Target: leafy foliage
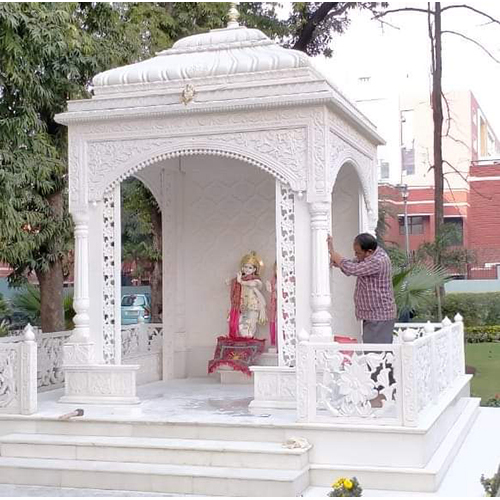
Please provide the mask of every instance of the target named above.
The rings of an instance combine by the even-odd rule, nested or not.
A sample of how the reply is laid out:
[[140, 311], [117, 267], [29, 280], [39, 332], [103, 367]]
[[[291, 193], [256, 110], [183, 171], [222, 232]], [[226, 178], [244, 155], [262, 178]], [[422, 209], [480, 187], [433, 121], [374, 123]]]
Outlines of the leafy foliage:
[[10, 311], [10, 309], [7, 303], [4, 299], [2, 294], [0, 294], [0, 337], [6, 335], [8, 331], [8, 326], [7, 322], [4, 318]]
[[423, 264], [414, 264], [409, 266], [395, 271], [393, 275], [393, 286], [395, 299], [399, 315], [412, 312], [418, 311], [433, 302], [435, 288], [442, 286], [449, 278], [447, 272], [443, 269], [437, 266], [427, 266]]
[[475, 254], [473, 251], [461, 246], [457, 246], [457, 242], [459, 241], [461, 236], [457, 227], [451, 224], [444, 224], [441, 230], [441, 234], [436, 237], [433, 242], [426, 242], [422, 244], [416, 252], [415, 259], [421, 261], [430, 261], [435, 262], [439, 254], [441, 260], [441, 264], [452, 272], [463, 275], [467, 273], [467, 266], [474, 263], [476, 259]]
[[495, 407], [500, 408], [500, 395], [497, 395], [493, 397], [488, 399], [482, 406], [489, 407]]
[[467, 327], [465, 330], [465, 341], [468, 343], [479, 343], [496, 342], [500, 342], [500, 325], [482, 325], [484, 326]]
[[[40, 289], [28, 283], [23, 289], [15, 295], [12, 302], [14, 309], [23, 313], [29, 318], [30, 323], [36, 325], [40, 323], [41, 309], [41, 302]], [[65, 327], [67, 330], [72, 329], [74, 325], [72, 321], [75, 314], [73, 307], [73, 299], [72, 295], [65, 295], [63, 301], [64, 316], [65, 322]]]
[[388, 5], [386, 2], [379, 3], [371, 2], [336, 2], [332, 3], [322, 2], [293, 2], [292, 7], [292, 12], [286, 24], [288, 34], [282, 40], [284, 45], [304, 52], [311, 56], [322, 54], [329, 58], [332, 54], [331, 46], [334, 34], [343, 34], [350, 25], [349, 12], [355, 9], [368, 10], [375, 14]]
[[[443, 316], [453, 317], [457, 311], [464, 317], [464, 323], [467, 328], [485, 325], [500, 325], [500, 292], [489, 292], [487, 293], [450, 293], [445, 296], [443, 303]], [[426, 319], [430, 317], [436, 317], [436, 303], [420, 308], [418, 318]]]
[[2, 294], [0, 294], [0, 318], [5, 316], [9, 313], [10, 309]]
[[396, 247], [396, 242], [386, 242], [386, 234], [392, 223], [391, 219], [398, 221], [397, 220], [397, 211], [394, 205], [389, 202], [395, 199], [395, 195], [393, 195], [380, 194], [378, 202], [378, 218], [376, 230], [375, 230], [378, 242], [383, 248], [387, 249], [387, 243], [390, 243]]
[[493, 497], [498, 496], [500, 489], [500, 465], [497, 471], [492, 478], [487, 478], [483, 475], [481, 475], [480, 481], [485, 491], [487, 497]]
[[24, 289], [15, 295], [12, 302], [15, 309], [25, 314], [29, 319], [30, 323], [39, 325], [41, 308], [40, 297], [40, 290], [31, 284], [27, 284]]
[[150, 271], [151, 263], [155, 261], [161, 261], [162, 257], [161, 253], [155, 248], [153, 238], [152, 230], [151, 210], [159, 208], [156, 200], [149, 190], [137, 179], [132, 178], [122, 182], [122, 234], [123, 260], [128, 260], [136, 263], [138, 277]]

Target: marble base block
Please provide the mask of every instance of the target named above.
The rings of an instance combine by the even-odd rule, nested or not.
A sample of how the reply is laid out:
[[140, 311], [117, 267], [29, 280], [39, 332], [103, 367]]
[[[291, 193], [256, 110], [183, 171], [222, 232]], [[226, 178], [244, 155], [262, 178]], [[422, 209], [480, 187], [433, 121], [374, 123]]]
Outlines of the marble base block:
[[254, 378], [254, 400], [250, 403], [250, 407], [255, 408], [296, 408], [296, 373], [295, 368], [282, 367], [278, 366], [253, 366], [249, 369], [253, 372]]
[[136, 394], [136, 373], [140, 365], [96, 365], [75, 365], [71, 366], [67, 365], [63, 366], [65, 377], [65, 395], [58, 401], [62, 403], [97, 404], [138, 404], [140, 401]]

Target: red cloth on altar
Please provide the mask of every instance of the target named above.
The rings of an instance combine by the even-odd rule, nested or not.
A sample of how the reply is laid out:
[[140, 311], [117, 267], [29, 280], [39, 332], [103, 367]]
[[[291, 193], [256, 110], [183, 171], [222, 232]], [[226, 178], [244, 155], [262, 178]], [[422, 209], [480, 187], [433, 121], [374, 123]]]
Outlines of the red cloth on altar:
[[228, 366], [236, 371], [240, 371], [251, 377], [249, 366], [254, 365], [259, 357], [264, 351], [265, 343], [265, 339], [247, 338], [240, 338], [234, 339], [220, 335], [217, 339], [217, 343], [214, 355], [214, 359], [210, 360], [208, 364], [208, 373], [212, 373], [220, 366]]
[[[357, 343], [357, 339], [346, 336], [334, 335], [334, 341], [340, 343], [351, 343], [349, 344]], [[343, 354], [349, 357], [352, 357], [353, 351], [339, 351]]]

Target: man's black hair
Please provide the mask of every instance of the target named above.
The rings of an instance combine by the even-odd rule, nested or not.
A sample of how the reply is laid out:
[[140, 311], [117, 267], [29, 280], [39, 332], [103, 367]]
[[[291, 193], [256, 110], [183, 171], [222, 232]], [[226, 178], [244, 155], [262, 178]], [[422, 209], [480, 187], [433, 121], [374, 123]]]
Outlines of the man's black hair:
[[361, 233], [355, 237], [354, 242], [360, 246], [361, 250], [366, 251], [370, 250], [374, 251], [377, 249], [378, 245], [376, 238], [372, 235], [368, 233]]

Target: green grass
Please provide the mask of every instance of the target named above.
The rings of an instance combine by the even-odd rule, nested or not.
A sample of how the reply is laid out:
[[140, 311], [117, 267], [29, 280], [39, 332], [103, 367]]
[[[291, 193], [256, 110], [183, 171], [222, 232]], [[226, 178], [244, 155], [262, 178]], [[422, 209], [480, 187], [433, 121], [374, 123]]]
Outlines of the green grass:
[[466, 351], [465, 353], [467, 365], [473, 367], [477, 370], [471, 382], [471, 394], [476, 397], [481, 397], [483, 403], [488, 399], [500, 393], [500, 343], [478, 343], [476, 344], [466, 344]]

